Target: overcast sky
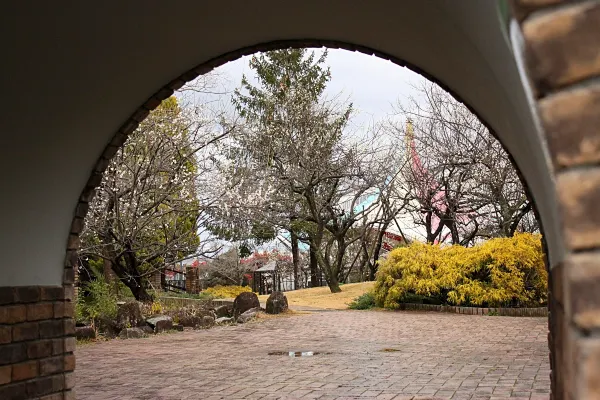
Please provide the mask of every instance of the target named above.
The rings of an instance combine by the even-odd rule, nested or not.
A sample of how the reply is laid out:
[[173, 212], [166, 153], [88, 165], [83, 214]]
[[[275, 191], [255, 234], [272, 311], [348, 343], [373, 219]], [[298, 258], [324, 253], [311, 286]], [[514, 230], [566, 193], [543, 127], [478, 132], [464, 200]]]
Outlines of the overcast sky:
[[[352, 123], [357, 126], [366, 126], [373, 120], [381, 120], [393, 111], [392, 104], [396, 103], [398, 99], [405, 100], [410, 96], [415, 96], [416, 94], [412, 86], [417, 85], [425, 79], [406, 68], [398, 66], [389, 61], [355, 52], [351, 52], [344, 50], [335, 49], [329, 51], [326, 63], [330, 66], [332, 77], [326, 92], [328, 98], [343, 92], [343, 98], [348, 98], [353, 102], [356, 113]], [[244, 57], [218, 68], [217, 72], [227, 79], [226, 88], [229, 92], [240, 85], [242, 74], [246, 74], [250, 78], [255, 77], [249, 66], [249, 57]], [[323, 50], [314, 50], [320, 52]]]

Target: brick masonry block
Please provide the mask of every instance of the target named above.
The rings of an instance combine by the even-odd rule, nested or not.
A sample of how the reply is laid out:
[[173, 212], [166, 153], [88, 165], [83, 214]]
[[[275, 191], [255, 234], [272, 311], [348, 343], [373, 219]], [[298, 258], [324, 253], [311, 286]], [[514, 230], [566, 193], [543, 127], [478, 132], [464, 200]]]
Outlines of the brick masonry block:
[[556, 169], [580, 165], [600, 163], [600, 135], [598, 135], [598, 127], [600, 127], [600, 84], [590, 86], [562, 92], [546, 97], [539, 102], [540, 115], [544, 128], [553, 162]]
[[590, 168], [562, 172], [558, 174], [556, 182], [559, 206], [564, 232], [564, 237], [569, 250], [583, 250], [600, 246], [600, 208], [597, 204], [600, 200], [600, 168]]
[[8, 366], [4, 366], [0, 367], [0, 385], [2, 385], [10, 383], [12, 378], [12, 366], [10, 365], [6, 365]]
[[576, 356], [577, 366], [575, 387], [577, 391], [572, 398], [583, 399], [596, 399], [600, 398], [600, 379], [597, 378], [600, 376], [600, 338], [580, 338], [576, 343]]
[[39, 328], [40, 338], [53, 338], [63, 336], [64, 332], [64, 325], [63, 320], [59, 319], [55, 320], [48, 320], [39, 322]]
[[58, 286], [54, 287], [42, 287], [41, 290], [41, 300], [46, 301], [52, 301], [63, 300], [64, 298], [64, 290], [62, 286]]
[[76, 347], [76, 338], [74, 337], [68, 337], [64, 339], [64, 350], [66, 353], [70, 352], [74, 352]]
[[36, 302], [40, 301], [41, 295], [41, 291], [40, 287], [34, 286], [26, 286], [22, 287], [15, 287], [16, 296], [16, 300], [21, 303], [29, 303]]
[[69, 372], [64, 374], [65, 380], [65, 389], [71, 389], [75, 387], [75, 383], [76, 381], [75, 376], [75, 372]]
[[0, 324], [13, 324], [26, 321], [26, 305], [9, 305], [7, 306], [0, 306]]
[[70, 301], [67, 301], [63, 302], [58, 302], [54, 303], [54, 312], [53, 314], [54, 318], [73, 318], [74, 314], [74, 303]]
[[540, 93], [546, 93], [560, 87], [600, 74], [600, 55], [598, 51], [598, 27], [600, 23], [600, 2], [588, 1], [568, 7], [563, 7], [554, 11], [527, 19], [522, 25], [522, 29], [527, 47], [526, 53], [527, 65], [530, 76]]
[[27, 343], [27, 357], [31, 359], [47, 357], [52, 355], [52, 340], [38, 340], [40, 341], [31, 342]]
[[65, 267], [63, 275], [63, 283], [67, 285], [71, 285], [75, 283], [75, 271], [73, 267]]
[[73, 371], [75, 368], [75, 355], [73, 354], [65, 354], [64, 359], [64, 371], [66, 372]]
[[15, 287], [0, 287], [0, 306], [3, 305], [8, 304], [12, 304], [16, 302], [16, 294], [14, 288]]
[[12, 380], [13, 382], [30, 379], [38, 376], [38, 360], [33, 360], [18, 364], [12, 365]]
[[62, 374], [38, 378], [28, 382], [27, 387], [27, 394], [33, 397], [37, 397], [59, 391], [64, 388], [64, 379]]
[[589, 253], [582, 253], [569, 255], [566, 262], [566, 271], [568, 275], [569, 292], [577, 294], [570, 299], [570, 314], [572, 322], [578, 327], [587, 331], [600, 328], [600, 299], [598, 295], [600, 292], [600, 258], [598, 253], [593, 252]]
[[27, 321], [36, 321], [45, 319], [49, 319], [53, 318], [54, 312], [54, 303], [36, 303], [32, 304], [27, 304]]
[[24, 361], [28, 358], [27, 355], [27, 347], [25, 343], [17, 343], [13, 344], [0, 345], [0, 365], [5, 365], [18, 363]]
[[12, 341], [12, 326], [8, 325], [3, 325], [5, 326], [0, 326], [0, 344], [4, 344], [9, 343]]
[[78, 234], [70, 234], [68, 238], [67, 245], [67, 249], [71, 250], [75, 250], [79, 249], [80, 245], [80, 238]]
[[64, 356], [59, 356], [43, 359], [39, 361], [39, 372], [40, 376], [55, 374], [63, 371], [64, 365]]
[[74, 296], [75, 290], [73, 285], [71, 284], [65, 284], [64, 289], [64, 296], [65, 300], [69, 300], [70, 301], [74, 300]]
[[52, 339], [52, 354], [54, 355], [63, 354], [64, 352], [64, 338], [59, 338], [57, 339]]
[[29, 322], [25, 323], [17, 324], [13, 326], [12, 334], [12, 338], [13, 342], [25, 341], [30, 340], [37, 339], [39, 336], [39, 327], [38, 322]]
[[73, 319], [67, 318], [69, 319], [63, 319], [64, 327], [63, 335], [74, 335], [75, 333], [75, 320]]
[[19, 382], [13, 383], [8, 385], [0, 386], [0, 399], [28, 399], [27, 386], [27, 382]]
[[40, 397], [39, 400], [64, 400], [63, 393], [56, 393], [52, 394]]

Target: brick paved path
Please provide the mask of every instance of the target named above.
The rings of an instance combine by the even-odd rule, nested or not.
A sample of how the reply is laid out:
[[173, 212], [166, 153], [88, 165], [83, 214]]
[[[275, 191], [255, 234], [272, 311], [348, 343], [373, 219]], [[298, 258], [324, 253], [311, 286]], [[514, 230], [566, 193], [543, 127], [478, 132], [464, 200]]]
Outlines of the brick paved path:
[[[547, 342], [547, 320], [539, 318], [486, 317], [436, 313], [335, 311], [296, 316], [251, 324], [163, 335], [139, 340], [120, 340], [81, 346], [77, 351], [77, 399], [200, 399], [308, 399], [335, 400], [360, 398], [397, 399], [545, 399], [549, 398], [549, 372]], [[326, 353], [303, 358], [267, 354], [276, 351], [316, 351]]]

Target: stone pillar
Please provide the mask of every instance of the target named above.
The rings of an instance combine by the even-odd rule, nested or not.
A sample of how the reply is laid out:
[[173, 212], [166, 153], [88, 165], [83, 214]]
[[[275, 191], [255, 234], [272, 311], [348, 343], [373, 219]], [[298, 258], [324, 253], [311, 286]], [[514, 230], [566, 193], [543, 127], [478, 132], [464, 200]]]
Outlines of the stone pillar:
[[514, 15], [518, 19], [525, 46], [523, 54], [529, 79], [537, 102], [537, 109], [548, 145], [554, 169], [565, 248], [567, 252], [565, 265], [553, 265], [550, 276], [550, 293], [549, 344], [551, 349], [552, 385], [553, 400], [574, 399], [600, 399], [600, 252], [600, 179], [600, 19], [600, 2], [591, 0], [575, 2], [556, 0], [512, 0]]
[[157, 269], [151, 274], [149, 278], [149, 282], [152, 288], [157, 291], [160, 291], [162, 287], [161, 285], [162, 279], [162, 271]]
[[200, 292], [198, 268], [192, 267], [186, 267], [186, 292], [192, 294], [197, 294]]

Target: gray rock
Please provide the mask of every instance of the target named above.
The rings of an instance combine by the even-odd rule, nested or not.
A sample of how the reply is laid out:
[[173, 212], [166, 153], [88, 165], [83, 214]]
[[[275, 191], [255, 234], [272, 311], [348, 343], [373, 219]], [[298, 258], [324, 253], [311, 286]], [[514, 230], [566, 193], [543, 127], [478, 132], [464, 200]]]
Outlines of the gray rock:
[[141, 327], [146, 325], [145, 319], [142, 315], [141, 304], [136, 301], [131, 301], [121, 304], [120, 304], [117, 312], [116, 325], [121, 329], [135, 327]]
[[279, 314], [288, 310], [288, 300], [283, 292], [276, 291], [271, 294], [267, 300], [266, 305], [266, 312], [269, 314]]
[[151, 335], [155, 333], [154, 329], [148, 325], [141, 327], [140, 330], [141, 328], [143, 332], [149, 335]]
[[260, 303], [258, 297], [255, 293], [249, 292], [245, 292], [238, 295], [235, 299], [233, 305], [233, 316], [235, 320], [242, 314], [248, 310], [255, 308], [260, 308]]
[[122, 339], [134, 339], [147, 337], [147, 335], [141, 328], [137, 327], [132, 327], [134, 328], [125, 328], [120, 332], [119, 337]]
[[160, 333], [166, 331], [171, 330], [173, 325], [173, 319], [169, 316], [156, 316], [146, 320], [146, 323], [153, 329], [155, 333]]
[[215, 314], [216, 318], [230, 317], [232, 314], [233, 305], [223, 305], [218, 307], [215, 310]]
[[78, 339], [88, 339], [92, 340], [96, 338], [96, 332], [94, 328], [90, 326], [83, 326], [81, 327], [76, 327], [75, 330], [75, 337]]
[[245, 323], [256, 317], [257, 314], [260, 309], [260, 307], [256, 308], [258, 309], [252, 309], [248, 310], [240, 315], [237, 319], [237, 323]]
[[214, 326], [215, 324], [215, 318], [214, 318], [211, 316], [205, 316], [203, 317], [202, 317], [200, 325], [197, 327], [202, 328], [210, 328]]
[[233, 318], [229, 317], [220, 317], [215, 320], [215, 322], [217, 325], [221, 325], [231, 323], [233, 322]]
[[121, 329], [116, 320], [106, 317], [99, 317], [96, 326], [99, 332], [103, 334], [106, 338], [113, 338], [117, 337]]

